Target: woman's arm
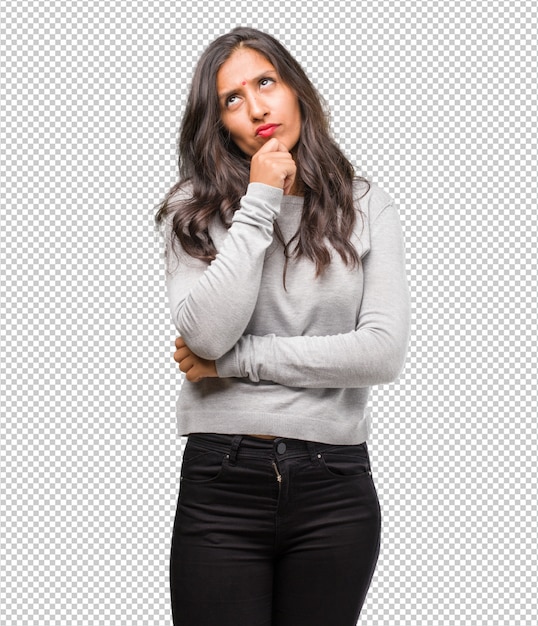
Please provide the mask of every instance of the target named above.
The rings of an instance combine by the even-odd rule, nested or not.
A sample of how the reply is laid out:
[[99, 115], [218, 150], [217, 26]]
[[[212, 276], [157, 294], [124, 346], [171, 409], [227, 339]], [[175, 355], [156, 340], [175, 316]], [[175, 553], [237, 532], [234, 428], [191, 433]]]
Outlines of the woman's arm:
[[182, 337], [177, 337], [175, 341], [176, 350], [174, 354], [174, 359], [179, 365], [179, 369], [185, 374], [188, 381], [193, 382], [200, 382], [202, 379], [210, 377], [218, 377], [214, 360], [209, 360], [203, 359], [194, 354], [186, 344]]
[[[235, 213], [223, 244], [213, 262], [207, 264], [180, 253], [176, 267], [167, 273], [167, 284], [173, 320], [177, 329], [192, 351], [202, 359], [211, 360], [217, 359], [231, 349], [244, 332], [254, 310], [258, 295], [266, 250], [273, 241], [273, 224], [280, 211], [280, 204], [283, 194], [289, 192], [295, 180], [296, 166], [291, 154], [283, 144], [273, 137], [252, 156], [250, 163], [250, 182], [246, 195], [242, 198], [239, 209]], [[173, 252], [166, 257], [173, 264]]]
[[403, 366], [408, 342], [410, 318], [410, 298], [405, 272], [404, 245], [399, 215], [393, 205], [387, 205], [371, 225], [371, 249], [363, 259], [364, 289], [360, 312], [356, 329], [350, 332], [331, 336], [306, 336], [286, 337], [245, 335], [241, 337], [233, 349], [215, 362], [219, 377], [246, 377], [253, 381], [265, 380], [293, 387], [363, 387], [390, 382], [398, 376]]
[[215, 259], [211, 264], [192, 258], [180, 250], [176, 253], [171, 250], [167, 250], [167, 286], [173, 322], [185, 342], [194, 353], [204, 359], [217, 359], [230, 350], [242, 335], [250, 319], [257, 300], [266, 249], [270, 246], [273, 236], [273, 222], [279, 212], [283, 190], [261, 183], [250, 183], [239, 209], [235, 212], [231, 226]]

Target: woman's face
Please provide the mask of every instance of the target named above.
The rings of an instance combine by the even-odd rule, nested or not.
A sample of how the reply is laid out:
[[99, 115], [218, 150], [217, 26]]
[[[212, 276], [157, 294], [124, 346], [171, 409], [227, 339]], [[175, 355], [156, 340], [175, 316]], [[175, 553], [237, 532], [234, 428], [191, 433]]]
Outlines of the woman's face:
[[301, 116], [298, 98], [292, 89], [282, 82], [274, 67], [263, 55], [249, 48], [240, 48], [233, 53], [217, 72], [217, 87], [222, 121], [236, 145], [248, 156], [255, 154], [271, 137], [275, 137], [291, 151], [299, 139], [301, 128]]

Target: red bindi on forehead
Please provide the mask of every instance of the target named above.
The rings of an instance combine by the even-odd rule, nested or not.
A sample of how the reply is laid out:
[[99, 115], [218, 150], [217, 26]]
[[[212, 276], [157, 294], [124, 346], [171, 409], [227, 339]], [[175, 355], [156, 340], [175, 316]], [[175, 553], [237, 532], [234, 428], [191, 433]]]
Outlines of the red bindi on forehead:
[[246, 86], [246, 82], [244, 79], [241, 84], [244, 86], [245, 84]]

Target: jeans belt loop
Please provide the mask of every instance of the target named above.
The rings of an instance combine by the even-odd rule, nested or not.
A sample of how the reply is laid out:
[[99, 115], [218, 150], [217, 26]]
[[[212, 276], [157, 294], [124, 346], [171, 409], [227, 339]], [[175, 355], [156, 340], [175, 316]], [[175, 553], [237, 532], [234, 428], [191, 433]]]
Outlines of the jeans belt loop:
[[314, 463], [317, 459], [318, 455], [314, 442], [308, 440], [307, 444], [311, 459]]
[[236, 435], [233, 437], [232, 444], [230, 450], [229, 457], [229, 461], [231, 465], [236, 465], [238, 450], [240, 445], [243, 437], [242, 435]]

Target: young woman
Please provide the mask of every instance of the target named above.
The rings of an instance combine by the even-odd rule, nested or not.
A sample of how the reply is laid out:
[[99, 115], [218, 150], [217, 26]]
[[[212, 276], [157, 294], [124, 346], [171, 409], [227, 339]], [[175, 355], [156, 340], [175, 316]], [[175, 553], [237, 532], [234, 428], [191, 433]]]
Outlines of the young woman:
[[367, 451], [369, 386], [393, 381], [402, 369], [408, 340], [409, 304], [401, 226], [392, 199], [378, 187], [359, 177], [330, 136], [320, 97], [299, 65], [276, 39], [254, 29], [238, 28], [214, 41], [203, 54], [195, 72], [179, 138], [180, 179], [161, 204], [156, 221], [165, 227], [168, 295], [177, 332], [175, 359], [186, 376], [177, 403], [179, 433], [188, 437], [182, 465], [181, 484], [171, 546], [170, 573], [173, 621], [180, 626], [355, 626], [371, 580], [379, 553], [380, 511]]

